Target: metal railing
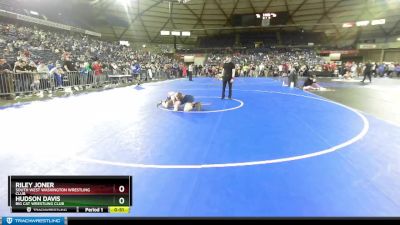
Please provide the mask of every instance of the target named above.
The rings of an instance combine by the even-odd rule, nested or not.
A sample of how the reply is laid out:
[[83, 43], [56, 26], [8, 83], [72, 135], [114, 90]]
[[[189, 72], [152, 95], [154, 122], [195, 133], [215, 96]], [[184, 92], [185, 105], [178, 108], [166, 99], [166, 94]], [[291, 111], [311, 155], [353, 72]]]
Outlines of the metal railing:
[[116, 87], [121, 84], [126, 84], [134, 82], [144, 82], [152, 80], [160, 80], [169, 79], [166, 73], [159, 71], [155, 71], [150, 74], [147, 70], [143, 70], [140, 74], [131, 75], [129, 70], [104, 70], [100, 73], [96, 73], [95, 71], [83, 72], [64, 72], [60, 70], [53, 74], [36, 72], [20, 72], [16, 73], [10, 72], [0, 72], [0, 96], [14, 95], [27, 94], [42, 91], [57, 91], [62, 90], [68, 87], [77, 87], [77, 89], [81, 89], [81, 87], [90, 88], [98, 88], [108, 84], [112, 84]]

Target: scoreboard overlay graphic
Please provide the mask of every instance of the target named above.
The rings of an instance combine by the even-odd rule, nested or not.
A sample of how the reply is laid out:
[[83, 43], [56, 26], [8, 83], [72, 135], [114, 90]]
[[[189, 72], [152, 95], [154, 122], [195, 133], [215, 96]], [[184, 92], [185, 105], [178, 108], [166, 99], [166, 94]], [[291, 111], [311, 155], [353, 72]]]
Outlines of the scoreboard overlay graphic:
[[11, 209], [11, 213], [129, 213], [132, 202], [132, 176], [8, 176], [8, 205]]

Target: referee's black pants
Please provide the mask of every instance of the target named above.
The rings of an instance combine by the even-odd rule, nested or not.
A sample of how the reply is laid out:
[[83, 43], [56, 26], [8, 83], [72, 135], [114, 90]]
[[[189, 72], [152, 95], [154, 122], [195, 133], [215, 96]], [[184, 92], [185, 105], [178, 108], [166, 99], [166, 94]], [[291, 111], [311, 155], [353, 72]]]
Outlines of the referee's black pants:
[[224, 77], [223, 80], [222, 96], [222, 98], [225, 98], [225, 92], [227, 83], [229, 86], [229, 93], [228, 98], [231, 98], [232, 96], [232, 83], [230, 82], [232, 78], [228, 77], [230, 78]]
[[363, 83], [365, 81], [368, 76], [369, 81], [372, 82], [371, 76], [371, 72], [364, 72], [364, 77], [362, 81]]
[[188, 75], [189, 81], [194, 81], [192, 80], [193, 74], [191, 71], [188, 71]]

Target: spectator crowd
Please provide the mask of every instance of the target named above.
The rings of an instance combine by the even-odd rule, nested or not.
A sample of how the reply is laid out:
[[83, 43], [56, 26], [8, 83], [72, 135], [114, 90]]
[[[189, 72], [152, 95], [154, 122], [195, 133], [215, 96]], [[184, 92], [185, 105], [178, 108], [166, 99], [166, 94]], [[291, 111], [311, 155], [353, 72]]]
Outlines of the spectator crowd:
[[[214, 76], [221, 73], [223, 61], [228, 53], [232, 56], [232, 60], [236, 67], [236, 76], [250, 77], [267, 76], [287, 76], [295, 68], [304, 76], [308, 76], [312, 73], [319, 72], [326, 72], [347, 79], [363, 75], [365, 64], [353, 62], [340, 63], [334, 62], [327, 62], [311, 48], [276, 48], [270, 47], [252, 49], [236, 50], [217, 49], [206, 54], [205, 62], [188, 65], [182, 62], [181, 58], [174, 58], [172, 54], [163, 53], [161, 48], [159, 52], [149, 51], [144, 48], [136, 48], [123, 45], [117, 42], [104, 41], [98, 38], [82, 34], [19, 24], [0, 23], [0, 47], [3, 51], [0, 55], [0, 94], [30, 92], [47, 89], [61, 87], [65, 84], [65, 76], [69, 78], [69, 85], [84, 86], [90, 82], [96, 87], [102, 84], [103, 75], [116, 75], [123, 74], [132, 76], [131, 80], [139, 79], [144, 76], [147, 80], [158, 76], [166, 78], [194, 75]], [[372, 63], [372, 72], [374, 76], [387, 76], [391, 77], [400, 75], [400, 65], [396, 63]], [[11, 73], [20, 75], [10, 76]]]

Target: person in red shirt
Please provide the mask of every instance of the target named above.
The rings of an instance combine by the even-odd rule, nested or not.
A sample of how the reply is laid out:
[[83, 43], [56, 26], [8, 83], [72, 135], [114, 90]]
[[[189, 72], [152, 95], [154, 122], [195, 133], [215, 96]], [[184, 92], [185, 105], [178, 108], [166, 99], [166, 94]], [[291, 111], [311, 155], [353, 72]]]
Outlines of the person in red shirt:
[[95, 76], [97, 76], [101, 75], [102, 71], [102, 69], [101, 64], [97, 61], [95, 61], [92, 66], [93, 71], [95, 71]]
[[101, 64], [97, 61], [95, 61], [92, 66], [92, 70], [94, 71], [94, 82], [96, 87], [99, 86], [100, 86], [102, 70], [102, 68]]
[[283, 70], [283, 74], [284, 72], [287, 76], [289, 71], [289, 67], [288, 63], [284, 63], [282, 66]]
[[27, 58], [30, 58], [31, 55], [28, 49], [24, 49], [23, 55]]
[[336, 65], [333, 61], [330, 65], [330, 71], [333, 72], [337, 69]]
[[185, 64], [183, 64], [182, 69], [182, 73], [183, 77], [187, 77], [187, 68]]

